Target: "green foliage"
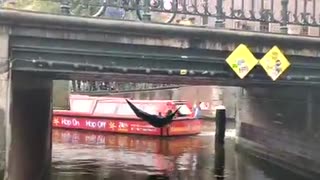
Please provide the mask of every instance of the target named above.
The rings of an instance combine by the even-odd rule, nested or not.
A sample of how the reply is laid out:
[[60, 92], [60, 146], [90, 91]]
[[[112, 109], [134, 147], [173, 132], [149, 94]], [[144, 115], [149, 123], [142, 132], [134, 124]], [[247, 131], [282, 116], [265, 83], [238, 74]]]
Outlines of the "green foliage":
[[60, 11], [60, 3], [56, 1], [44, 0], [16, 0], [16, 2], [14, 4], [9, 2], [5, 3], [4, 3], [3, 7], [8, 8], [24, 10], [32, 11], [36, 11], [50, 13], [59, 13]]
[[[13, 3], [5, 3], [4, 2], [3, 7], [8, 8], [18, 9], [31, 11], [35, 11], [48, 13], [52, 13], [56, 14], [61, 12], [60, 7], [60, 0], [16, 0], [16, 3], [12, 4]], [[70, 0], [70, 3], [71, 9], [72, 14], [80, 16], [90, 16], [94, 14], [99, 10], [102, 0]]]
[[71, 6], [71, 10], [73, 14], [81, 16], [90, 16], [96, 13], [99, 9], [101, 5], [102, 0], [70, 0], [72, 1]]

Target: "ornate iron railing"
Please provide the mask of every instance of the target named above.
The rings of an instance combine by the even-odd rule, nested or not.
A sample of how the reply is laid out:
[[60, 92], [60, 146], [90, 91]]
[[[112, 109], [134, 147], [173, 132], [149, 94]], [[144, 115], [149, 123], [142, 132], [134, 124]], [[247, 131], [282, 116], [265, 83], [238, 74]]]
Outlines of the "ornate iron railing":
[[[99, 7], [97, 11], [91, 15], [96, 17], [100, 17], [109, 13], [113, 10], [115, 13], [117, 10], [123, 19], [128, 11], [135, 11], [138, 19], [146, 21], [151, 21], [155, 18], [159, 18], [159, 13], [161, 14], [162, 22], [170, 23], [173, 22], [176, 17], [182, 15], [196, 18], [204, 24], [211, 21], [216, 27], [224, 27], [227, 20], [233, 20], [254, 21], [266, 23], [274, 23], [279, 24], [282, 32], [287, 33], [287, 25], [295, 25], [319, 27], [320, 25], [320, 1], [314, 0], [100, 0], [103, 1], [88, 5]], [[64, 13], [70, 12], [70, 0], [63, 0], [61, 8]]]
[[[273, 23], [280, 26], [281, 32], [286, 33], [288, 29], [288, 25], [297, 25], [305, 27], [320, 27], [320, 0], [41, 0], [39, 1], [51, 2], [60, 5], [61, 13], [68, 15], [83, 15], [76, 12], [80, 9], [86, 10], [90, 9], [88, 15], [95, 17], [103, 17], [127, 19], [137, 19], [145, 21], [152, 21], [164, 23], [175, 23], [186, 24], [203, 25], [217, 27], [228, 28], [228, 20], [238, 20], [248, 22], [259, 22], [265, 25], [267, 23]], [[80, 5], [74, 10], [75, 4]], [[18, 0], [6, 0], [9, 2]]]
[[[104, 17], [122, 19], [138, 20], [165, 23], [173, 23], [197, 25], [201, 25], [224, 28], [230, 28], [230, 21], [253, 22], [259, 22], [265, 27], [269, 22], [278, 25], [279, 32], [287, 33], [288, 29], [288, 25], [297, 25], [305, 27], [320, 27], [320, 0], [39, 0], [45, 2], [51, 2], [60, 7], [62, 13], [66, 15], [78, 15], [85, 16], [78, 11], [82, 9], [86, 11], [88, 16], [99, 17]], [[3, 2], [10, 2], [16, 4], [17, 0], [7, 0]], [[244, 27], [235, 29], [241, 29], [248, 30], [247, 28]]]

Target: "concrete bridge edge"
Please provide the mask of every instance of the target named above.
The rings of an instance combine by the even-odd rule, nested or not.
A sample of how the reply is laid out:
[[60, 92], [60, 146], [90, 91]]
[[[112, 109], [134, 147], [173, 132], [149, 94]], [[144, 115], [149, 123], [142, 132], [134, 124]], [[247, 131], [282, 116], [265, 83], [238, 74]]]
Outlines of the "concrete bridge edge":
[[0, 51], [0, 177], [1, 179], [4, 174], [5, 163], [6, 151], [5, 152], [6, 144], [6, 125], [8, 121], [8, 115], [6, 112], [8, 111], [8, 107], [10, 102], [8, 101], [9, 93], [9, 86], [10, 88], [9, 81], [8, 63], [9, 53], [9, 37], [8, 30], [6, 29], [0, 29], [0, 42], [1, 46]]
[[51, 129], [52, 99], [52, 80], [35, 77], [29, 74], [16, 72], [10, 70], [10, 64], [9, 29], [0, 29], [0, 42], [1, 46], [0, 51], [0, 179], [11, 180], [40, 179], [49, 179], [51, 166], [51, 148], [52, 150]]
[[[316, 153], [320, 147], [317, 143], [318, 139], [317, 129], [319, 125], [316, 121], [316, 111], [314, 111], [317, 105], [316, 91], [310, 88], [306, 88], [295, 90], [290, 94], [286, 88], [279, 88], [276, 90], [283, 91], [275, 96], [280, 99], [273, 99], [270, 101], [278, 101], [272, 103], [268, 110], [263, 108], [270, 106], [266, 102], [272, 93], [263, 93], [266, 97], [262, 98], [251, 93], [253, 88], [240, 88], [237, 94], [236, 113], [236, 150], [245, 154], [256, 157], [300, 175], [311, 178], [319, 177], [320, 158]], [[300, 100], [287, 101], [295, 96], [299, 97]], [[264, 91], [274, 92], [275, 89], [268, 87]], [[289, 112], [294, 115], [289, 116], [285, 115]], [[297, 106], [299, 110], [290, 108]], [[279, 108], [285, 105], [289, 107]], [[290, 104], [296, 104], [291, 107]], [[279, 94], [287, 94], [281, 96]]]

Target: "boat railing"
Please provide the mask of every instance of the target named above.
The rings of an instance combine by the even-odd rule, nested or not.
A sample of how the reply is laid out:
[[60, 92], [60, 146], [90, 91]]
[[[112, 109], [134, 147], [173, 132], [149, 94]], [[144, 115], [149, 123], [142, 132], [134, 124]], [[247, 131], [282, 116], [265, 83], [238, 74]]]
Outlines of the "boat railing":
[[[117, 120], [115, 119], [124, 120], [128, 120], [143, 121], [138, 117], [130, 115], [115, 115], [107, 114], [109, 115], [103, 114], [94, 114], [95, 119], [96, 118], [108, 120], [108, 119]], [[74, 118], [75, 117], [80, 118], [78, 117], [87, 118], [92, 118], [92, 114], [83, 112], [74, 112], [66, 110], [55, 110], [54, 113], [55, 116], [59, 116], [60, 115], [66, 117]], [[194, 118], [192, 117], [178, 117], [173, 120], [175, 121], [185, 121], [194, 120]]]

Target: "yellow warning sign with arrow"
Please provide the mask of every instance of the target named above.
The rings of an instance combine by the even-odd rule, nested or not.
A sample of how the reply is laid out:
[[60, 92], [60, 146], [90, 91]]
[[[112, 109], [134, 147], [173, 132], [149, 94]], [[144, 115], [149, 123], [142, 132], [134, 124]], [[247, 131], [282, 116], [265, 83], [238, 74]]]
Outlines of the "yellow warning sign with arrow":
[[270, 78], [274, 81], [277, 80], [280, 75], [290, 66], [290, 63], [281, 51], [277, 46], [274, 46], [259, 62], [260, 64], [264, 69], [267, 73]]
[[258, 64], [258, 61], [254, 56], [246, 45], [242, 44], [240, 44], [229, 56], [226, 60], [226, 61], [228, 64], [238, 76], [242, 79]]

